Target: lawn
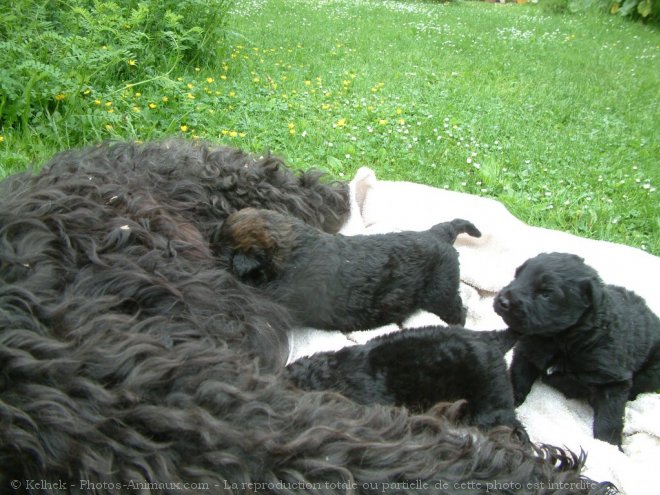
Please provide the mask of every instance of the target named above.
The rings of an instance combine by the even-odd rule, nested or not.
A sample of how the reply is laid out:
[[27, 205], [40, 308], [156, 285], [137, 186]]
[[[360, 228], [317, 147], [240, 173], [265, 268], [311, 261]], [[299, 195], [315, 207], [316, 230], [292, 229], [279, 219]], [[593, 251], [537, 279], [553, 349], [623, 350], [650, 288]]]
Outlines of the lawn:
[[225, 54], [216, 62], [197, 67], [174, 66], [170, 72], [114, 89], [88, 88], [84, 95], [60, 95], [54, 107], [31, 120], [27, 131], [19, 126], [0, 129], [0, 164], [3, 175], [18, 170], [63, 148], [113, 138], [152, 139], [175, 134], [204, 138], [258, 152], [271, 149], [297, 167], [322, 167], [334, 177], [349, 179], [360, 166], [372, 167], [380, 178], [411, 181], [496, 198], [527, 223], [636, 246], [660, 256], [660, 204], [657, 188], [660, 178], [660, 34], [656, 28], [602, 14], [550, 15], [538, 5], [502, 5], [463, 1], [453, 3], [363, 0], [235, 0], [228, 22]]

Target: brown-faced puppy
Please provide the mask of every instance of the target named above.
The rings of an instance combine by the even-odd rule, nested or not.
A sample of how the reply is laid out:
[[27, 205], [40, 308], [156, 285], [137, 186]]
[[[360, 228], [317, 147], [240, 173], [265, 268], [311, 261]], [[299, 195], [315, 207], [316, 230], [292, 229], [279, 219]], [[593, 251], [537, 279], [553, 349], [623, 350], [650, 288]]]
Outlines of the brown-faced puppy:
[[594, 410], [593, 437], [617, 445], [621, 444], [624, 410], [627, 401], [642, 392], [657, 391], [660, 387], [660, 320], [648, 307], [643, 299], [625, 288], [604, 284], [595, 270], [584, 263], [583, 259], [575, 255], [560, 253], [545, 253], [528, 260], [516, 270], [515, 279], [496, 296], [493, 308], [515, 332], [522, 335], [514, 353], [511, 370], [516, 405], [522, 404], [534, 381], [541, 376], [545, 382], [561, 391], [569, 398], [587, 398]]
[[364, 344], [346, 347], [336, 352], [324, 352], [300, 359], [286, 366], [292, 381], [301, 388], [309, 390], [334, 390], [359, 403], [404, 406], [416, 412], [423, 412], [437, 403], [464, 399], [467, 401], [462, 418], [466, 423], [487, 430], [499, 425], [505, 425], [515, 429], [520, 437], [527, 438], [524, 429], [515, 414], [512, 388], [508, 377], [504, 354], [514, 344], [516, 337], [512, 331], [470, 331], [460, 327], [442, 327], [438, 326], [405, 330], [378, 337]]
[[459, 219], [439, 224], [426, 231], [352, 236], [327, 234], [293, 217], [272, 211], [247, 208], [230, 215], [222, 226], [220, 237], [224, 254], [234, 274], [244, 282], [260, 288], [272, 298], [288, 308], [299, 325], [323, 329], [349, 331], [373, 328], [394, 322], [401, 323], [417, 309], [433, 312], [449, 324], [465, 324], [465, 312], [459, 292], [459, 269], [458, 254], [452, 244], [460, 232], [477, 237], [481, 235], [478, 229], [468, 221]]

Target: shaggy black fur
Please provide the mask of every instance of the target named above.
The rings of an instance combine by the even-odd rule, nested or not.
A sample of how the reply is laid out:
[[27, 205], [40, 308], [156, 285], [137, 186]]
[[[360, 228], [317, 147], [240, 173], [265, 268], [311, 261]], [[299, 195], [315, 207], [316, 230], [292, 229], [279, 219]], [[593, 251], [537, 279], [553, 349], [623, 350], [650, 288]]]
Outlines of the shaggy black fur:
[[[237, 281], [220, 267], [207, 242], [224, 217], [237, 208], [249, 205], [283, 210], [334, 232], [347, 212], [346, 187], [322, 185], [313, 175], [294, 175], [271, 157], [257, 160], [235, 151], [182, 141], [144, 144], [119, 143], [57, 155], [37, 176], [19, 174], [0, 183], [0, 493], [274, 493], [343, 493], [353, 485], [358, 493], [437, 493], [437, 483], [448, 483], [447, 493], [466, 493], [455, 483], [520, 483], [523, 487], [575, 482], [577, 494], [599, 489], [579, 476], [582, 458], [552, 447], [523, 448], [503, 434], [471, 435], [434, 415], [416, 416], [398, 408], [359, 405], [331, 393], [301, 392], [284, 380], [288, 312]], [[419, 479], [426, 483], [425, 489], [411, 485]], [[527, 487], [518, 493], [541, 491]]]
[[647, 306], [644, 300], [632, 292], [621, 287], [603, 284], [596, 271], [584, 263], [583, 259], [575, 255], [560, 253], [544, 253], [527, 261], [516, 270], [515, 279], [497, 295], [494, 305], [495, 310], [511, 328], [522, 335], [515, 350], [511, 370], [516, 405], [522, 403], [529, 392], [534, 381], [539, 377], [571, 398], [587, 398], [594, 410], [594, 437], [620, 446], [625, 402], [642, 392], [657, 391], [660, 387], [660, 320]]
[[516, 338], [511, 331], [484, 332], [467, 330], [461, 327], [425, 327], [394, 332], [374, 339], [363, 345], [349, 346], [335, 352], [325, 352], [305, 357], [287, 366], [291, 377], [300, 388], [312, 390], [334, 390], [362, 404], [385, 404], [403, 406], [418, 412], [427, 410], [439, 402], [467, 400], [463, 416], [465, 423], [487, 430], [499, 425], [506, 425], [516, 429], [524, 436], [524, 428], [515, 416], [512, 390], [503, 354], [514, 345]]
[[475, 237], [482, 235], [470, 222], [460, 219], [438, 224], [424, 232], [404, 232], [374, 235], [343, 236], [324, 233], [292, 217], [266, 210], [245, 209], [231, 215], [223, 226], [220, 238], [228, 249], [226, 255], [233, 271], [241, 280], [257, 287], [288, 308], [299, 325], [322, 329], [348, 331], [370, 329], [393, 322], [400, 323], [420, 308], [434, 313], [449, 324], [465, 324], [465, 311], [459, 292], [460, 279], [458, 253], [452, 245], [458, 234], [466, 232]]

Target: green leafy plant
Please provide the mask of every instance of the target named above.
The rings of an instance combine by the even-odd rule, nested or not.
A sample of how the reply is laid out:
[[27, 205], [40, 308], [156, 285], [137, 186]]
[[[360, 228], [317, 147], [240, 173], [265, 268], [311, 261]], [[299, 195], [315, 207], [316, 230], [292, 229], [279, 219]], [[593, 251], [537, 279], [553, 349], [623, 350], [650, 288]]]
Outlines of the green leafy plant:
[[112, 92], [120, 87], [163, 75], [176, 66], [204, 66], [218, 61], [224, 48], [224, 28], [229, 5], [229, 0], [136, 0], [120, 2], [93, 0], [50, 1], [38, 2], [18, 0], [7, 14], [0, 17], [0, 47], [5, 61], [0, 68], [0, 125], [4, 128], [19, 126], [25, 130], [39, 116], [61, 110], [68, 104], [96, 93]]

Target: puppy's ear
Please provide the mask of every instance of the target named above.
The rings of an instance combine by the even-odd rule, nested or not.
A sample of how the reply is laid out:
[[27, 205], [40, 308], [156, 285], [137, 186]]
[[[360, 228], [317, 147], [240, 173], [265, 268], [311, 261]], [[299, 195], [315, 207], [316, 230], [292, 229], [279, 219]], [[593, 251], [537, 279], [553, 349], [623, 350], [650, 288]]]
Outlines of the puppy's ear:
[[599, 307], [604, 294], [602, 281], [596, 277], [588, 277], [579, 281], [580, 291], [580, 296], [584, 302], [585, 307], [591, 307], [596, 311]]
[[232, 261], [232, 270], [239, 278], [244, 278], [252, 274], [257, 270], [261, 268], [261, 263], [256, 257], [240, 252], [234, 254]]

